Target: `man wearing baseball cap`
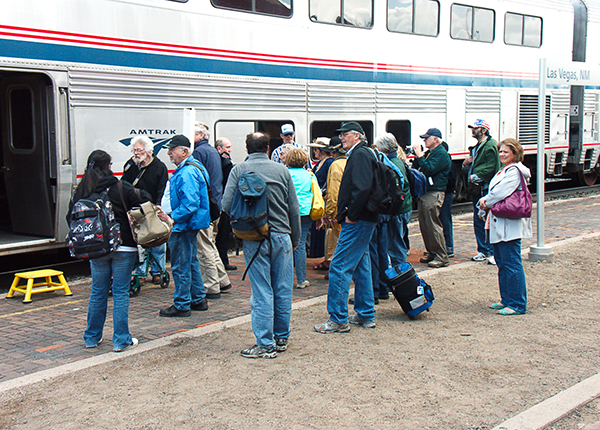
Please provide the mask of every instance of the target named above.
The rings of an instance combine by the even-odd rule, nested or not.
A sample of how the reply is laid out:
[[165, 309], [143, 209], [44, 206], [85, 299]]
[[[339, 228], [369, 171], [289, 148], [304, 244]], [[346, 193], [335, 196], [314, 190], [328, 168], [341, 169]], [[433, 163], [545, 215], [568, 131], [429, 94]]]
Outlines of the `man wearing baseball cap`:
[[470, 155], [463, 161], [463, 171], [467, 174], [468, 180], [468, 190], [471, 195], [473, 204], [474, 211], [473, 222], [477, 245], [477, 253], [471, 260], [482, 262], [487, 260], [491, 264], [496, 264], [493, 255], [493, 250], [485, 231], [485, 221], [479, 217], [477, 203], [481, 197], [487, 194], [491, 180], [501, 167], [497, 146], [497, 141], [491, 137], [489, 124], [484, 119], [477, 119], [472, 125], [468, 125], [472, 132], [472, 136], [477, 140], [477, 144], [470, 150]]
[[[374, 300], [369, 253], [369, 245], [379, 214], [367, 210], [366, 204], [374, 184], [373, 173], [377, 160], [367, 143], [363, 128], [355, 120], [345, 123], [337, 130], [348, 158], [339, 189], [337, 209], [337, 220], [342, 226], [338, 242], [330, 264], [327, 309], [330, 316], [326, 322], [314, 326], [315, 331], [325, 334], [350, 332], [349, 323], [366, 328], [376, 328], [375, 317]], [[355, 283], [354, 309], [357, 315], [348, 316], [348, 298], [351, 279]]]
[[434, 268], [446, 267], [450, 264], [445, 243], [442, 224], [440, 218], [440, 213], [444, 200], [446, 187], [451, 166], [450, 156], [442, 144], [442, 135], [440, 130], [436, 128], [430, 128], [426, 133], [420, 136], [423, 140], [428, 151], [424, 153], [421, 144], [413, 144], [415, 156], [412, 166], [422, 172], [427, 178], [427, 193], [418, 199], [418, 217], [420, 230], [428, 255], [419, 260]]
[[[305, 147], [295, 142], [295, 133], [294, 128], [292, 124], [286, 123], [281, 126], [281, 131], [280, 136], [283, 141], [282, 145], [281, 145], [274, 150], [271, 155], [271, 160], [278, 163], [282, 163], [281, 156], [281, 151], [283, 146], [288, 144], [302, 149], [307, 150]], [[310, 160], [307, 164], [307, 169], [309, 166]]]
[[200, 164], [193, 159], [190, 140], [182, 135], [176, 135], [163, 147], [168, 148], [168, 155], [176, 167], [169, 182], [171, 214], [174, 224], [171, 236], [168, 243], [170, 251], [173, 277], [175, 288], [173, 296], [173, 305], [160, 310], [159, 315], [163, 317], [190, 317], [192, 310], [203, 311], [208, 309], [204, 286], [197, 257], [197, 236], [199, 230], [206, 228], [210, 225], [208, 186], [200, 169]]

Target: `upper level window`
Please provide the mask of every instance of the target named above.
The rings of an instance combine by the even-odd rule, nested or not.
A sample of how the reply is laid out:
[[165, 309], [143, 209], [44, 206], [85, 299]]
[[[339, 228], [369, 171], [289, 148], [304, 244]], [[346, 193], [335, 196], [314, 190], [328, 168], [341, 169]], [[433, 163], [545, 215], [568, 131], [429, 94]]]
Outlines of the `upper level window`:
[[439, 32], [439, 14], [440, 6], [438, 0], [388, 0], [388, 9], [387, 23], [389, 31], [430, 36], [437, 36]]
[[532, 47], [540, 47], [542, 39], [542, 20], [540, 17], [511, 13], [506, 13], [505, 18], [505, 22], [504, 43], [511, 45], [516, 45]]
[[455, 39], [471, 40], [485, 42], [492, 42], [494, 39], [495, 23], [495, 10], [462, 5], [453, 4], [451, 8], [451, 37]]
[[370, 28], [373, 24], [373, 0], [310, 0], [309, 7], [310, 21], [334, 24], [365, 28]]
[[292, 13], [292, 0], [211, 0], [211, 3], [216, 7], [232, 9], [241, 11], [285, 17], [290, 17]]

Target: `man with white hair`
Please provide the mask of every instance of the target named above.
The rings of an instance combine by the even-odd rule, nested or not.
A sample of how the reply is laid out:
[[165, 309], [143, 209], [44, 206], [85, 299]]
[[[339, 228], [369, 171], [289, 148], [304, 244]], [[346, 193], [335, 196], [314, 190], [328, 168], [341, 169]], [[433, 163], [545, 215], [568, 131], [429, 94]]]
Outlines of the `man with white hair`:
[[[206, 297], [210, 299], [220, 299], [222, 291], [231, 289], [231, 283], [217, 249], [215, 239], [215, 231], [219, 218], [211, 222], [208, 227], [199, 231], [198, 236], [197, 250], [200, 267], [207, 292]], [[221, 209], [223, 188], [223, 173], [221, 163], [221, 158], [217, 149], [209, 144], [208, 140], [210, 136], [207, 125], [200, 122], [195, 122], [195, 148], [192, 156], [201, 163], [208, 173], [207, 181], [212, 195], [216, 200]]]
[[[131, 183], [134, 187], [149, 193], [151, 197], [151, 202], [157, 205], [161, 205], [161, 201], [168, 179], [168, 170], [165, 164], [161, 160], [154, 156], [154, 146], [149, 137], [143, 135], [132, 138], [131, 144], [133, 156], [124, 164], [122, 180]], [[154, 256], [150, 269], [150, 273], [152, 277], [152, 282], [157, 285], [161, 283], [161, 270], [165, 269], [166, 259], [166, 244], [147, 249], [146, 252], [150, 252]], [[134, 274], [143, 275], [146, 268], [140, 265], [136, 270]], [[140, 284], [144, 284], [146, 280], [145, 278], [140, 278]]]
[[427, 150], [426, 154], [420, 144], [412, 145], [416, 156], [412, 166], [421, 171], [427, 178], [427, 192], [418, 201], [418, 216], [421, 233], [428, 255], [419, 260], [423, 263], [427, 263], [429, 267], [436, 268], [449, 266], [449, 258], [446, 249], [442, 223], [439, 217], [444, 198], [452, 160], [442, 144], [442, 135], [440, 130], [436, 128], [430, 128], [426, 133], [420, 136], [424, 141]]

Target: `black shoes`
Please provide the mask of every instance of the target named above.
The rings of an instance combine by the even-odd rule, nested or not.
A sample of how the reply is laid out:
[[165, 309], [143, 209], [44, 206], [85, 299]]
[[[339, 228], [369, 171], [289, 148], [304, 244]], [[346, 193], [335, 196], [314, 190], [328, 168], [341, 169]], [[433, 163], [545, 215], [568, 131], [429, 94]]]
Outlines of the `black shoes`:
[[221, 294], [220, 292], [218, 293], [207, 293], [206, 296], [207, 299], [213, 299], [211, 300], [219, 299], [221, 298]]
[[237, 266], [232, 265], [228, 264], [226, 265], [224, 265], [225, 270], [228, 271], [233, 271], [237, 270]]
[[181, 310], [177, 309], [173, 304], [172, 306], [165, 308], [164, 308], [159, 311], [159, 315], [163, 317], [187, 317], [191, 316], [191, 310]]
[[221, 292], [227, 291], [231, 289], [232, 287], [232, 286], [230, 283], [229, 285], [222, 287], [220, 287]]
[[277, 338], [279, 339], [275, 339], [275, 348], [277, 352], [283, 352], [287, 350], [288, 349], [288, 345], [289, 343], [288, 338]]
[[203, 300], [196, 304], [191, 303], [191, 310], [198, 311], [204, 311], [208, 310], [208, 303], [205, 297]]

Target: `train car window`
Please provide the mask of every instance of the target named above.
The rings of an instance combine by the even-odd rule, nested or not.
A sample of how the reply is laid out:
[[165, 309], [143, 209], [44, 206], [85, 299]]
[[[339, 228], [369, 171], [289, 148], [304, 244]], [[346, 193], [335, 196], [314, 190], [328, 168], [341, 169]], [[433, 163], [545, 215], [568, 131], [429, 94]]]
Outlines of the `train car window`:
[[316, 22], [333, 24], [363, 28], [371, 28], [373, 24], [373, 0], [342, 0], [338, 1], [324, 0], [310, 0], [309, 7], [309, 13], [311, 21]]
[[438, 0], [388, 0], [388, 8], [387, 25], [389, 31], [429, 36], [437, 36], [439, 33], [439, 16], [440, 6]]
[[411, 122], [408, 120], [391, 120], [386, 123], [386, 131], [394, 135], [397, 141], [399, 146], [404, 150], [411, 145]]
[[8, 97], [9, 103], [9, 128], [10, 144], [16, 153], [30, 153], [34, 148], [35, 143], [34, 134], [33, 94], [31, 88], [17, 86], [10, 89]]
[[540, 47], [542, 40], [542, 17], [531, 16], [513, 13], [506, 13], [505, 18], [505, 25], [504, 40], [505, 44], [532, 47]]
[[451, 5], [451, 37], [455, 39], [470, 40], [484, 42], [493, 42], [495, 30], [495, 10], [456, 4]]
[[211, 0], [212, 5], [216, 7], [236, 10], [241, 11], [283, 17], [290, 17], [292, 14], [292, 0]]
[[[340, 134], [336, 130], [340, 128], [342, 123], [355, 120], [351, 118], [349, 119], [334, 121], [315, 121], [310, 124], [310, 142], [319, 137], [332, 137]], [[373, 133], [374, 128], [373, 126], [373, 122], [369, 121], [357, 121], [362, 127], [368, 142], [371, 144], [374, 142]]]

